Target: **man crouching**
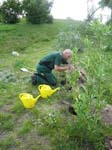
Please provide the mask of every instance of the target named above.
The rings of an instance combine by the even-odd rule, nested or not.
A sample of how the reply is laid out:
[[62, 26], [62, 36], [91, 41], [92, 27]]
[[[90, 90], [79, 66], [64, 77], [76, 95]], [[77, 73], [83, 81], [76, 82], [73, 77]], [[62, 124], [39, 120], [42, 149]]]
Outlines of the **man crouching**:
[[[72, 52], [70, 49], [66, 49], [62, 52], [55, 52], [48, 55], [42, 59], [41, 59], [36, 68], [37, 72], [32, 75], [32, 84], [35, 85], [45, 84], [53, 86], [56, 86], [57, 82], [57, 80], [53, 73], [52, 74], [52, 70], [58, 71], [61, 72], [65, 72], [67, 70], [74, 70], [74, 66], [68, 63], [68, 61], [72, 56], [73, 53]], [[60, 65], [65, 64], [62, 66]]]

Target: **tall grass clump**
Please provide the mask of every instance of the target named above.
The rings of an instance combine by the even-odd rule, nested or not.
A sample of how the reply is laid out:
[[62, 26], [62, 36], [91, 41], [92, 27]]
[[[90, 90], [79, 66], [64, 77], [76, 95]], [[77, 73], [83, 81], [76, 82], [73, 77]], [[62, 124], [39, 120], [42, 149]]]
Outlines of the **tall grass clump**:
[[[80, 88], [77, 82], [78, 80], [80, 75], [78, 70], [77, 69], [72, 73], [67, 73], [67, 75], [69, 82], [72, 86], [73, 87], [72, 92], [74, 103], [74, 108], [77, 113], [76, 121], [74, 124], [70, 123], [67, 129], [67, 133], [69, 134], [69, 138], [74, 141], [74, 148], [76, 143], [78, 143], [79, 150], [82, 146], [87, 145], [86, 149], [91, 146], [94, 150], [104, 150], [104, 139], [105, 135], [104, 128], [106, 128], [103, 124], [101, 118], [101, 113], [102, 109], [106, 106], [107, 103], [112, 104], [111, 100], [112, 94], [112, 90], [111, 75], [112, 69], [111, 64], [112, 64], [111, 47], [112, 46], [111, 41], [111, 26], [109, 25], [104, 25], [98, 21], [94, 21], [90, 23], [83, 23], [79, 26], [77, 28], [73, 25], [69, 25], [65, 30], [58, 35], [58, 41], [57, 45], [58, 45], [60, 49], [63, 48], [70, 48], [73, 50], [74, 56], [72, 61], [74, 65], [75, 63], [76, 68], [79, 66], [85, 70], [87, 78], [85, 84], [83, 84]], [[82, 47], [86, 50], [82, 52], [84, 53], [77, 53], [79, 47]], [[106, 54], [105, 50], [109, 50], [111, 52], [107, 53]]]

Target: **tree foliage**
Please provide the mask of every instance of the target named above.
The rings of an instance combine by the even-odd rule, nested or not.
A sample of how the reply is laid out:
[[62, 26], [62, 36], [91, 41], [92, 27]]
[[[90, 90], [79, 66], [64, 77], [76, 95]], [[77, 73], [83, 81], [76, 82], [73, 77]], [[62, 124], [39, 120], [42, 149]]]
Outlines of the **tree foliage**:
[[20, 15], [22, 11], [22, 7], [20, 2], [18, 1], [20, 0], [6, 0], [8, 1], [4, 1], [3, 3], [0, 7], [0, 15], [2, 16], [2, 20], [4, 23], [8, 23], [13, 24], [19, 22], [19, 15]]
[[112, 0], [100, 0], [100, 2], [99, 3], [102, 8], [107, 7], [111, 9], [111, 17], [110, 21], [112, 21]]
[[112, 9], [112, 1], [110, 0], [102, 0], [98, 3], [103, 7], [110, 7], [108, 8]]
[[52, 2], [48, 2], [47, 0], [23, 0], [23, 7], [26, 15], [27, 21], [32, 23], [35, 24], [47, 23], [51, 23], [53, 20], [52, 16], [50, 15], [50, 11], [52, 6]]

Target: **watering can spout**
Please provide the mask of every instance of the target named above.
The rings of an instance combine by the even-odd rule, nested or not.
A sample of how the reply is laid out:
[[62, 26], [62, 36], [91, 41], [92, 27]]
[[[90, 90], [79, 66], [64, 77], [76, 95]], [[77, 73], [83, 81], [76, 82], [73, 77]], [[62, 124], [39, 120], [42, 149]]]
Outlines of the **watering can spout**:
[[57, 88], [53, 90], [52, 89], [52, 94], [53, 94], [59, 90], [61, 88]]
[[42, 96], [40, 95], [35, 98], [35, 102], [37, 102], [37, 100]]

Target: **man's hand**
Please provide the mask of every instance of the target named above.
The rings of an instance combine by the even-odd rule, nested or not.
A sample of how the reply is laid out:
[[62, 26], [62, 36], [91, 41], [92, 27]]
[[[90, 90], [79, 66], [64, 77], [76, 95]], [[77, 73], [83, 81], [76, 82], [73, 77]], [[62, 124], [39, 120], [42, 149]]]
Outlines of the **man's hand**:
[[63, 71], [61, 72], [68, 70], [73, 71], [75, 69], [74, 65], [70, 64], [69, 65], [61, 66], [59, 66], [55, 65], [54, 67], [55, 71], [61, 71], [59, 72]]
[[75, 69], [74, 65], [70, 64], [68, 66], [68, 70], [73, 71]]
[[68, 70], [69, 70], [69, 66], [67, 65], [65, 66], [61, 66], [55, 65], [54, 68], [55, 71], [59, 71], [62, 72]]

